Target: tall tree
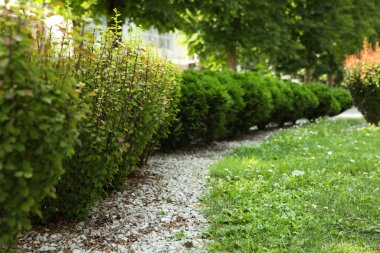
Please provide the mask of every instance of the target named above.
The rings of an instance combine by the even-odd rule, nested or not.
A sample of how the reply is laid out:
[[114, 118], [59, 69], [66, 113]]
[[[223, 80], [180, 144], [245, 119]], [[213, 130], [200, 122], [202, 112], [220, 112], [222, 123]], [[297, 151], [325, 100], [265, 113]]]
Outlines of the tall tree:
[[294, 57], [284, 56], [277, 63], [277, 68], [281, 71], [289, 73], [295, 73], [302, 69], [304, 70], [304, 81], [309, 82], [314, 77], [324, 74], [328, 76], [327, 80], [330, 85], [333, 83], [334, 76], [342, 70], [344, 58], [348, 55], [360, 50], [364, 36], [374, 36], [375, 14], [376, 8], [379, 4], [377, 0], [326, 0], [322, 1], [316, 0], [294, 0], [290, 9], [291, 17], [295, 20], [294, 25], [291, 29], [293, 40], [299, 43], [300, 47]]
[[286, 9], [288, 4], [288, 0], [269, 0], [265, 1], [257, 0], [237, 0], [233, 1], [227, 0], [214, 1], [210, 0], [204, 0], [200, 4], [195, 12], [187, 16], [186, 24], [192, 24], [185, 27], [185, 32], [190, 36], [189, 43], [191, 51], [198, 54], [203, 59], [208, 59], [213, 61], [222, 65], [226, 65], [235, 70], [238, 63], [238, 56], [240, 49], [247, 49], [258, 48], [264, 52], [273, 52], [280, 48], [282, 43], [288, 39]]
[[[66, 4], [70, 4], [74, 13], [79, 16], [91, 10], [92, 17], [95, 18], [103, 16], [107, 17], [108, 22], [112, 23], [112, 18], [115, 14], [114, 9], [116, 9], [120, 15], [119, 17], [122, 21], [127, 17], [129, 21], [146, 28], [155, 27], [161, 32], [172, 31], [176, 29], [180, 29], [181, 25], [183, 22], [182, 15], [189, 9], [193, 9], [197, 6], [197, 2], [202, 0], [165, 0], [161, 1], [153, 0], [89, 0], [85, 1], [75, 0], [63, 0]], [[61, 0], [53, 0], [53, 2], [58, 2]]]

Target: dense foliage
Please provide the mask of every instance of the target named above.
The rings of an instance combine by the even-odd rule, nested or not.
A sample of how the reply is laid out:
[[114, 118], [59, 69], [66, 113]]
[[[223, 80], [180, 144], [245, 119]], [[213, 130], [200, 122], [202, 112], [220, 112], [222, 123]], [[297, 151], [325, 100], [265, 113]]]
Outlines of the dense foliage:
[[206, 209], [205, 212], [211, 223], [207, 234], [213, 242], [210, 248], [210, 252], [321, 252], [325, 253], [356, 252], [376, 253], [380, 246], [378, 231], [379, 227], [379, 210], [380, 200], [379, 181], [380, 176], [378, 151], [380, 147], [380, 129], [370, 126], [363, 126], [363, 121], [343, 120], [322, 120], [316, 123], [281, 131], [259, 145], [248, 147], [241, 147], [211, 167], [207, 193], [203, 200]]
[[354, 55], [346, 59], [346, 69], [345, 84], [350, 91], [355, 104], [368, 122], [376, 125], [380, 125], [380, 49], [378, 44], [374, 50], [370, 45], [365, 44], [364, 48], [359, 57]]
[[336, 99], [332, 94], [331, 90], [325, 85], [318, 83], [309, 83], [305, 86], [318, 98], [319, 102], [319, 105], [314, 110], [310, 110], [308, 114], [309, 114], [309, 119], [315, 119], [319, 117], [321, 115], [330, 115], [330, 116], [338, 114], [341, 111], [341, 107], [339, 103]]
[[[217, 1], [195, 0], [174, 0], [166, 1], [144, 0], [125, 1], [113, 0], [89, 0], [85, 1], [73, 0], [63, 2], [71, 4], [76, 14], [90, 13], [94, 16], [106, 15], [109, 20], [113, 13], [113, 8], [117, 8], [128, 22], [133, 22], [146, 28], [155, 27], [161, 32], [179, 30], [187, 35], [190, 50], [198, 55], [203, 63], [213, 67], [229, 66], [234, 69], [239, 65], [246, 69], [258, 68], [263, 67], [273, 70], [273, 66], [277, 73], [285, 73], [299, 77], [303, 75], [305, 82], [322, 79], [331, 85], [336, 81], [341, 81], [344, 58], [350, 54], [357, 53], [361, 48], [361, 44], [365, 36], [369, 37], [371, 41], [378, 41], [380, 23], [377, 15], [380, 4], [379, 0], [326, 0], [322, 1], [314, 0], [269, 0], [265, 1], [255, 0], [221, 0]], [[52, 2], [62, 2], [58, 0], [52, 0]]]
[[70, 159], [65, 161], [65, 173], [57, 186], [57, 198], [48, 200], [45, 204], [45, 217], [49, 217], [54, 213], [62, 217], [76, 218], [85, 216], [104, 190], [104, 188], [121, 188], [125, 182], [126, 176], [134, 170], [147, 149], [149, 143], [154, 142], [156, 138], [166, 134], [168, 125], [176, 109], [175, 101], [178, 94], [179, 74], [172, 64], [160, 58], [148, 47], [143, 45], [137, 40], [120, 43], [116, 26], [101, 32], [101, 41], [92, 40], [89, 36], [85, 35], [86, 43], [81, 45], [81, 51], [73, 56], [77, 70], [77, 79], [80, 80], [81, 90], [80, 98], [87, 111], [86, 118], [82, 120], [79, 126], [81, 142], [75, 148], [75, 155]]
[[[161, 144], [166, 147], [184, 146], [203, 143], [209, 143], [213, 141], [228, 138], [248, 131], [251, 127], [256, 126], [260, 129], [265, 128], [270, 122], [281, 126], [288, 122], [293, 123], [302, 118], [315, 119], [322, 116], [336, 115], [343, 109], [349, 108], [351, 104], [347, 92], [341, 88], [329, 89], [326, 85], [314, 83], [305, 85], [283, 81], [277, 78], [250, 72], [236, 73], [229, 71], [214, 72], [206, 70], [190, 70], [183, 72], [182, 93], [179, 103], [179, 112], [176, 120], [173, 124], [169, 136]], [[339, 105], [342, 100], [343, 106]]]
[[3, 244], [11, 244], [19, 230], [30, 227], [29, 214], [42, 216], [39, 207], [42, 200], [48, 196], [55, 196], [54, 186], [64, 172], [62, 161], [70, 157], [74, 152], [73, 146], [77, 141], [78, 133], [76, 125], [80, 118], [80, 111], [78, 107], [78, 97], [74, 89], [75, 80], [71, 77], [64, 59], [63, 50], [58, 54], [50, 49], [50, 39], [32, 32], [33, 20], [36, 14], [29, 11], [28, 16], [19, 8], [8, 9], [0, 6], [0, 171], [0, 252]]
[[0, 245], [13, 243], [16, 234], [22, 229], [30, 227], [30, 219], [46, 221], [52, 218], [77, 218], [84, 217], [106, 188], [117, 188], [122, 187], [128, 174], [133, 171], [141, 160], [146, 158], [152, 148], [156, 146], [157, 140], [167, 135], [169, 125], [177, 109], [176, 105], [179, 93], [180, 75], [176, 67], [171, 63], [159, 57], [153, 49], [134, 38], [124, 42], [120, 41], [119, 27], [114, 26], [100, 32], [100, 39], [95, 38], [92, 31], [85, 29], [85, 24], [72, 28], [68, 25], [59, 27], [62, 36], [57, 38], [50, 33], [51, 29], [39, 17], [44, 14], [40, 12], [34, 14], [33, 10], [25, 6], [19, 7], [2, 7], [0, 23], [0, 201]]
[[353, 103], [352, 97], [351, 96], [349, 90], [340, 88], [333, 88], [330, 90], [333, 97], [337, 100], [341, 107], [341, 111], [344, 111], [352, 107]]

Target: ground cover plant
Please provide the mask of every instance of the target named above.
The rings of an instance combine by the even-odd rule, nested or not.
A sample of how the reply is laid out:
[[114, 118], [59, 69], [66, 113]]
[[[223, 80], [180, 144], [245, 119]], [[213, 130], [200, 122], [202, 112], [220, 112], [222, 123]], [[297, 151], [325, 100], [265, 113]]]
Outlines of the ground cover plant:
[[380, 165], [380, 130], [373, 126], [369, 126], [360, 120], [322, 120], [314, 124], [298, 127], [279, 132], [261, 144], [256, 146], [239, 148], [211, 167], [207, 193], [204, 198], [205, 210], [211, 224], [207, 234], [215, 241], [211, 246], [212, 251], [223, 252], [378, 252], [380, 245]]

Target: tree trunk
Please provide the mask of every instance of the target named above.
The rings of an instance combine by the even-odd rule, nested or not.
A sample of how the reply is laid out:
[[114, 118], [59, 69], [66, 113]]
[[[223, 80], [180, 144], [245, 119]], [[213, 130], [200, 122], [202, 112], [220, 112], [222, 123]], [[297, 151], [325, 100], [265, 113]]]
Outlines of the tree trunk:
[[276, 67], [277, 59], [274, 57], [270, 57], [269, 61], [268, 65], [269, 63], [269, 68], [270, 68], [272, 72], [276, 74]]
[[312, 69], [309, 67], [307, 67], [305, 72], [304, 83], [306, 83], [311, 82], [312, 78]]
[[228, 67], [235, 71], [236, 73], [237, 69], [237, 59], [236, 52], [234, 51], [228, 53]]
[[333, 87], [334, 85], [334, 77], [333, 73], [328, 73], [327, 78], [327, 83], [329, 87]]

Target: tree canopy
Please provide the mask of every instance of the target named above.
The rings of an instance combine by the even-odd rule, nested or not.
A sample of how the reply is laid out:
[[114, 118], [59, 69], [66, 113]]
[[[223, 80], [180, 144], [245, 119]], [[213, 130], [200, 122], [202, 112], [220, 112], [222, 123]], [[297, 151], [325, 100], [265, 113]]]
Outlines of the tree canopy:
[[303, 72], [305, 82], [327, 74], [330, 82], [342, 69], [342, 62], [347, 55], [357, 52], [361, 49], [363, 40], [366, 36], [371, 42], [377, 41], [380, 31], [380, 21], [375, 17], [380, 5], [379, 0], [265, 0], [221, 0], [217, 1], [209, 0], [128, 0], [124, 1], [116, 0], [89, 0], [85, 1], [71, 0], [71, 4], [75, 13], [79, 15], [90, 10], [94, 16], [104, 15], [111, 17], [116, 7], [122, 19], [126, 18], [130, 21], [145, 28], [154, 27], [161, 32], [180, 30], [187, 34], [190, 51], [199, 55], [205, 66], [212, 66], [219, 67], [228, 66], [234, 70], [239, 63], [245, 66], [255, 65], [258, 61], [261, 65], [271, 66], [279, 73], [298, 75]]

